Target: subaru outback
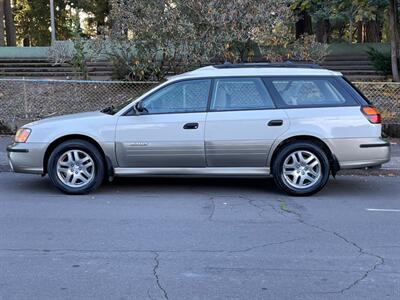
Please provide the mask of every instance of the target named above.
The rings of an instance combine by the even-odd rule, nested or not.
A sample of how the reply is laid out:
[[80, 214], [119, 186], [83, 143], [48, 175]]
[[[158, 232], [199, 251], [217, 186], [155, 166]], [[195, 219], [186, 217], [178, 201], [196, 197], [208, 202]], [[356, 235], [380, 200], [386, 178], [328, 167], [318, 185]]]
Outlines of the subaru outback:
[[11, 167], [16, 172], [48, 175], [54, 185], [63, 192], [69, 194], [84, 194], [97, 188], [106, 180], [121, 176], [192, 176], [205, 177], [214, 176], [273, 177], [278, 187], [288, 194], [302, 196], [314, 194], [323, 188], [331, 175], [335, 175], [341, 169], [377, 167], [390, 160], [390, 145], [381, 138], [381, 115], [357, 89], [339, 73], [319, 68], [312, 65], [285, 64], [227, 64], [205, 67], [173, 77], [141, 96], [120, 107], [110, 107], [101, 111], [76, 114], [45, 119], [28, 124], [17, 131], [14, 143], [7, 148]]

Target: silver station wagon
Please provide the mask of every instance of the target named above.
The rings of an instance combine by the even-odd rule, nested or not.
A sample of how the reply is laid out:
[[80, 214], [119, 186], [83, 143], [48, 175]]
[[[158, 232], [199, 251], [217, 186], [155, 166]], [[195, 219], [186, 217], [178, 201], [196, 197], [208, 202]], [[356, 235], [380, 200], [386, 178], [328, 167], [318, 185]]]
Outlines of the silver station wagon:
[[312, 65], [285, 64], [228, 64], [205, 67], [171, 78], [149, 92], [119, 108], [112, 107], [96, 112], [82, 113], [46, 119], [28, 124], [18, 130], [14, 143], [7, 148], [10, 164], [15, 172], [48, 175], [55, 186], [63, 192], [69, 194], [89, 193], [104, 182], [118, 176], [223, 176], [264, 177], [273, 176], [278, 187], [290, 195], [311, 195], [322, 189], [328, 181], [330, 174], [334, 176], [341, 169], [347, 169], [379, 166], [390, 160], [390, 144], [381, 139], [381, 116], [368, 100], [339, 73], [321, 69]]

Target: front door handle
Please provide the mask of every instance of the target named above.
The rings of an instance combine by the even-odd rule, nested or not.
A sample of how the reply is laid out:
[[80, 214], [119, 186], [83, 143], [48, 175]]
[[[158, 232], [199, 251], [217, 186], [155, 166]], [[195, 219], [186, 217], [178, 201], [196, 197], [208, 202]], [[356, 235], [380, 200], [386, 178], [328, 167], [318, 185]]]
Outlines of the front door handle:
[[283, 124], [283, 120], [272, 120], [268, 122], [268, 126], [282, 126]]
[[188, 123], [184, 125], [183, 129], [198, 129], [199, 125], [198, 123]]

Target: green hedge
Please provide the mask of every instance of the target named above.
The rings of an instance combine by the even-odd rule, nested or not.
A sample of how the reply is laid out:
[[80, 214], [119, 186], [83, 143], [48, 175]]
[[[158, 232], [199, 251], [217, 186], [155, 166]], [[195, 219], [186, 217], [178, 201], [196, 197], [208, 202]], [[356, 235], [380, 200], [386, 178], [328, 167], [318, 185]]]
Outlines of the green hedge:
[[368, 50], [371, 49], [371, 48], [383, 53], [390, 53], [390, 44], [386, 43], [373, 43], [355, 44], [341, 43], [338, 43], [334, 44], [330, 44], [328, 49], [330, 55], [362, 55], [367, 54]]

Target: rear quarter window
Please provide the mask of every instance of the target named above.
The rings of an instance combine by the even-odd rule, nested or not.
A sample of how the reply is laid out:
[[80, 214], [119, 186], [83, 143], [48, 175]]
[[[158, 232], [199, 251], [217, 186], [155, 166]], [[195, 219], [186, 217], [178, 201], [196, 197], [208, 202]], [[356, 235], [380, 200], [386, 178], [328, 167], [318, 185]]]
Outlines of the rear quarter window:
[[266, 79], [271, 89], [273, 89], [279, 104], [278, 106], [286, 108], [309, 107], [323, 107], [348, 106], [357, 105], [357, 104], [353, 97], [341, 87], [335, 79], [331, 78], [306, 78], [293, 77], [289, 78], [274, 78]]
[[345, 86], [349, 92], [350, 93], [362, 104], [365, 105], [372, 105], [372, 104], [366, 96], [362, 93], [360, 89], [359, 89], [352, 83], [348, 79], [344, 77], [340, 77], [339, 79], [338, 77], [339, 82]]
[[213, 111], [224, 111], [243, 110], [266, 109], [274, 108], [274, 106], [272, 98], [268, 92], [263, 82], [260, 78], [223, 78], [219, 79], [215, 79], [215, 85], [210, 109]]

